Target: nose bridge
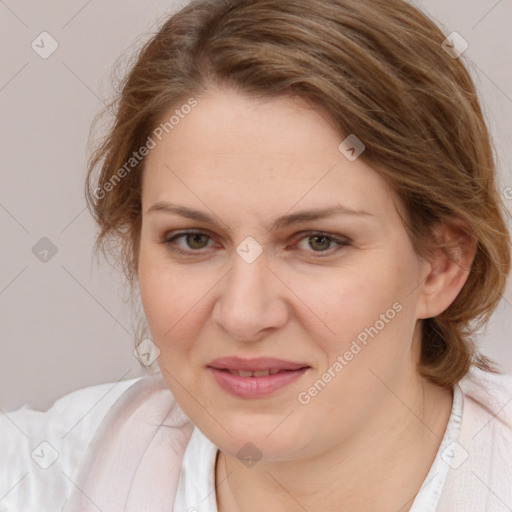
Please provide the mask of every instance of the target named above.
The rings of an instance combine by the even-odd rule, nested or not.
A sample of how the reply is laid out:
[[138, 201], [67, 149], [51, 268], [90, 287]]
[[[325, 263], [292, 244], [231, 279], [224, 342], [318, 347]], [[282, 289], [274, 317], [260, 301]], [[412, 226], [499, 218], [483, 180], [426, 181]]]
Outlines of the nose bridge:
[[[248, 305], [252, 305], [253, 307], [264, 300], [264, 296], [269, 292], [268, 273], [267, 263], [265, 258], [261, 256], [254, 261], [248, 262], [238, 255], [234, 255], [232, 269], [228, 278], [225, 292], [230, 300], [235, 300], [239, 303], [243, 302]], [[239, 300], [245, 298], [244, 302]]]
[[[217, 323], [229, 332], [230, 337], [249, 341], [261, 337], [261, 331], [282, 326], [286, 320], [287, 314], [287, 307], [279, 293], [271, 271], [268, 267], [265, 255], [261, 254], [254, 259], [246, 259], [243, 254], [233, 254], [233, 261], [231, 270], [226, 277], [216, 304], [215, 303], [214, 317]], [[245, 247], [241, 243], [238, 249]]]

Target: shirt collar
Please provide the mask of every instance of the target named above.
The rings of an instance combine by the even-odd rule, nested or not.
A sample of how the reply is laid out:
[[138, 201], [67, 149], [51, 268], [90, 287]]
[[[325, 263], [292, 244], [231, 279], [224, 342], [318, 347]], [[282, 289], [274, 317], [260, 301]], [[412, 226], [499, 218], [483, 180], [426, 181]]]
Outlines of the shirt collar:
[[173, 512], [218, 512], [216, 502], [215, 479], [215, 464], [218, 448], [195, 426], [188, 445], [184, 453]]
[[447, 427], [434, 461], [417, 495], [409, 512], [435, 512], [442, 492], [448, 471], [450, 467], [455, 468], [463, 454], [464, 448], [457, 443], [462, 419], [463, 401], [463, 393], [458, 383], [453, 388], [453, 400], [451, 412]]

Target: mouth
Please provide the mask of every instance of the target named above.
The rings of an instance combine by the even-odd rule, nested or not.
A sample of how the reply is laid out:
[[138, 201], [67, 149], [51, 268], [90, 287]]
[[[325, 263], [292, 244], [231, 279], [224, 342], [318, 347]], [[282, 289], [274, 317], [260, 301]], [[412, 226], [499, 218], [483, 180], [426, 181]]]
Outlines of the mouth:
[[[215, 369], [239, 372], [250, 372], [256, 375], [241, 375], [244, 376], [265, 376], [269, 374], [275, 374], [281, 371], [291, 371], [300, 369], [310, 367], [307, 363], [303, 363], [270, 357], [261, 357], [248, 359], [235, 356], [229, 356], [216, 359], [208, 364], [207, 366]], [[259, 372], [270, 372], [267, 374], [258, 375]]]
[[234, 370], [218, 368], [214, 368], [223, 371], [228, 372], [234, 375], [237, 375], [241, 377], [255, 377], [257, 378], [262, 377], [266, 377], [270, 375], [275, 375], [279, 373], [298, 371], [296, 370], [288, 370], [276, 368], [269, 369], [256, 371], [242, 370]]
[[299, 378], [311, 368], [308, 364], [273, 358], [246, 359], [235, 357], [213, 360], [207, 367], [217, 384], [225, 391], [239, 398], [263, 398], [290, 384]]

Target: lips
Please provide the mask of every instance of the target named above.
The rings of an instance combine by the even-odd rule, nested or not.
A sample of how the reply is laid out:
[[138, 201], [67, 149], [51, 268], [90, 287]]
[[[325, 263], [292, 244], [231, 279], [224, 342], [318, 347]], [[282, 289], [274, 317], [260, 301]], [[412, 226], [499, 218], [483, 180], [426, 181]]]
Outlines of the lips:
[[[227, 370], [233, 372], [237, 372], [241, 376], [264, 376], [277, 373], [281, 371], [292, 371], [310, 367], [305, 363], [297, 362], [269, 357], [263, 357], [248, 359], [237, 357], [222, 357], [214, 360], [207, 365], [212, 368], [222, 370]], [[246, 374], [247, 372], [256, 373], [255, 375]], [[258, 375], [259, 372], [266, 372], [270, 372]]]
[[217, 384], [230, 394], [240, 398], [251, 399], [268, 397], [277, 391], [290, 385], [310, 369], [308, 364], [267, 357], [251, 359], [246, 359], [235, 357], [227, 357], [214, 360], [207, 367]]
[[237, 375], [241, 377], [264, 377], [270, 375], [274, 375], [280, 372], [289, 371], [291, 370], [285, 370], [277, 368], [273, 368], [271, 369], [255, 371], [243, 370], [238, 370], [222, 369], [234, 375]]

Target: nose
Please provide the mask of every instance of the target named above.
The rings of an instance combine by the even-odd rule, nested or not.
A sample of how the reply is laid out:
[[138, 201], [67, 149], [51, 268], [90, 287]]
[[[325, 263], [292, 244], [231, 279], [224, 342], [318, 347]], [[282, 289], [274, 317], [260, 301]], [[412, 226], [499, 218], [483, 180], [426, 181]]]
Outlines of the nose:
[[287, 323], [289, 316], [289, 305], [284, 294], [286, 293], [284, 285], [268, 266], [267, 261], [263, 253], [255, 262], [247, 263], [236, 252], [233, 256], [233, 265], [231, 270], [219, 284], [219, 295], [214, 305], [212, 315], [214, 322], [222, 328], [231, 339], [247, 342], [256, 341], [283, 327]]

